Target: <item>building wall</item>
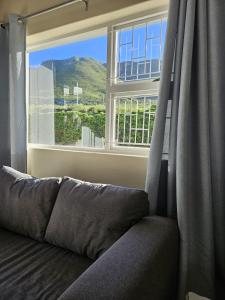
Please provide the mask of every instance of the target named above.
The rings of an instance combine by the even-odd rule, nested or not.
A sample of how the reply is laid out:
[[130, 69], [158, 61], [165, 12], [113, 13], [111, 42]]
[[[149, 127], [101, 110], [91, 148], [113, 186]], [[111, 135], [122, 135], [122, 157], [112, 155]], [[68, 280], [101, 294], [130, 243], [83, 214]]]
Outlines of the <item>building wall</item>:
[[[54, 111], [54, 84], [53, 71], [43, 66], [39, 66], [37, 67], [31, 67], [29, 71], [30, 100], [29, 123], [29, 142], [34, 143], [41, 144], [45, 144], [47, 143], [51, 145], [55, 145], [55, 140]], [[44, 103], [45, 107], [42, 107]]]

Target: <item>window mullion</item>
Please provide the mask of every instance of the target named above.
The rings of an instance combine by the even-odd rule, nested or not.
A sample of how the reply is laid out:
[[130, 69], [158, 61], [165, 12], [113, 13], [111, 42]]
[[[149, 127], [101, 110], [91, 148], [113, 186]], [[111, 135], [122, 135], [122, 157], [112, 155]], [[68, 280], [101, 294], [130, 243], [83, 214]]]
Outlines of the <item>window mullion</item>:
[[112, 123], [113, 121], [113, 110], [112, 103], [111, 90], [112, 80], [114, 72], [113, 48], [115, 39], [114, 36], [115, 33], [112, 31], [112, 27], [108, 25], [107, 30], [107, 70], [106, 91], [106, 112], [105, 119], [106, 117], [105, 126], [105, 148], [106, 150], [110, 150], [112, 142], [112, 138], [111, 129], [113, 125]]

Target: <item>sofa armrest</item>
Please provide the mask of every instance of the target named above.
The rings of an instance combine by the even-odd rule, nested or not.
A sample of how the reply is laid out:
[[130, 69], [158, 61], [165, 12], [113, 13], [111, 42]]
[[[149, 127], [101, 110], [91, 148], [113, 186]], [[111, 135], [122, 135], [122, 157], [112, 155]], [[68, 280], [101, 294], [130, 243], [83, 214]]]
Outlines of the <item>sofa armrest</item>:
[[176, 286], [177, 269], [178, 259], [178, 231], [176, 222], [168, 218], [156, 217], [146, 217], [139, 222], [130, 229], [84, 272], [59, 298], [59, 300], [107, 300], [162, 300], [175, 299], [174, 295]]

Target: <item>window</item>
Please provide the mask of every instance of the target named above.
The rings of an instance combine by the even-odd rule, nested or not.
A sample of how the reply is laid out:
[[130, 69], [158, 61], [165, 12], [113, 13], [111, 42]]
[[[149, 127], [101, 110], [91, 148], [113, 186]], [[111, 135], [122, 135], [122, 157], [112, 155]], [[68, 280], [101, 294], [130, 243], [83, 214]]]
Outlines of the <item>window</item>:
[[115, 98], [116, 110], [116, 133], [115, 140], [117, 145], [130, 146], [142, 146], [149, 145], [152, 133], [154, 121], [157, 102], [157, 97], [153, 96], [148, 96], [135, 96], [125, 97], [123, 96]]
[[123, 147], [142, 148], [150, 146], [157, 105], [158, 97], [160, 75], [162, 67], [162, 61], [167, 23], [165, 17], [159, 17], [142, 20], [123, 25], [112, 27], [112, 59], [110, 63], [112, 66], [111, 70], [110, 93], [110, 97], [112, 104], [112, 110], [114, 114], [114, 124], [111, 133], [111, 142], [113, 146], [119, 148]]
[[30, 53], [30, 61], [29, 84], [30, 88], [29, 123], [29, 143], [53, 145], [65, 145], [83, 147], [96, 147], [100, 148], [104, 147], [105, 133], [105, 106], [106, 84], [106, 67], [107, 45], [107, 37], [103, 30], [102, 36], [91, 37], [83, 41], [78, 41], [70, 44]]
[[116, 30], [116, 35], [117, 53], [116, 57], [117, 71], [116, 75], [119, 82], [125, 82], [158, 78], [160, 75], [162, 60], [162, 56], [164, 45], [166, 24], [166, 20], [160, 19], [161, 20], [151, 21], [143, 23], [135, 23], [131, 26], [126, 26], [118, 27], [121, 29]]
[[166, 20], [164, 16], [159, 16], [114, 26], [109, 26], [97, 33], [85, 33], [84, 39], [76, 40], [72, 43], [31, 52], [29, 54], [29, 142], [34, 144], [70, 146], [70, 147], [104, 149], [111, 151], [139, 151], [150, 146], [158, 98], [158, 93], [163, 51], [166, 31]]

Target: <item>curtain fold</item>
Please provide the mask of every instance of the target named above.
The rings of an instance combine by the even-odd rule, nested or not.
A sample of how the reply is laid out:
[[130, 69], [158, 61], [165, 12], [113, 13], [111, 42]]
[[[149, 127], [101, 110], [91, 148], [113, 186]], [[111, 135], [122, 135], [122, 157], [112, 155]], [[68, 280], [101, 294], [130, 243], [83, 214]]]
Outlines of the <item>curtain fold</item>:
[[167, 110], [168, 106], [168, 102], [170, 98], [171, 86], [171, 79], [173, 68], [174, 51], [176, 42], [177, 21], [179, 6], [179, 0], [175, 0], [170, 2], [169, 16], [167, 23], [167, 32], [164, 52], [163, 63], [163, 69], [161, 74], [160, 87], [159, 98], [160, 100], [158, 104], [153, 131], [152, 137], [151, 148], [149, 156], [149, 160], [148, 164], [152, 167], [147, 168], [146, 185], [146, 191], [151, 190], [150, 213], [152, 214], [156, 214], [158, 205], [157, 203], [159, 190], [159, 183], [161, 167], [161, 160], [164, 146], [164, 142]]
[[10, 165], [11, 163], [10, 137], [10, 129], [9, 122], [10, 118], [9, 113], [10, 109], [9, 94], [9, 55], [8, 30], [4, 29], [5, 28], [0, 28], [0, 107], [1, 105], [0, 112], [0, 164]]
[[1, 66], [0, 71], [0, 102], [1, 106], [0, 115], [0, 164], [9, 165], [21, 171], [26, 171], [27, 157], [26, 152], [26, 90], [25, 86], [26, 78], [26, 69], [25, 65], [26, 59], [26, 24], [22, 22], [18, 22], [18, 16], [14, 15], [9, 15], [9, 23], [5, 28], [0, 28], [0, 62]]
[[[210, 299], [225, 299], [224, 287], [225, 277], [225, 158], [225, 86], [224, 82], [225, 74], [225, 35], [223, 34], [225, 26], [225, 2], [220, 0], [185, 0], [181, 1], [171, 0], [168, 21], [168, 29], [161, 81], [159, 104], [157, 112], [149, 158], [146, 188], [149, 194], [151, 213], [160, 214], [157, 194], [159, 193], [160, 185], [159, 175], [161, 166], [165, 128], [166, 108], [170, 96], [165, 91], [171, 83], [171, 78], [173, 79], [172, 108], [168, 159], [167, 206], [167, 216], [172, 217], [177, 217], [180, 234], [180, 267], [178, 300], [184, 300], [187, 293], [191, 291]], [[171, 65], [174, 60], [174, 75]], [[175, 57], [167, 54], [173, 52]], [[178, 18], [174, 18], [177, 13]]]

